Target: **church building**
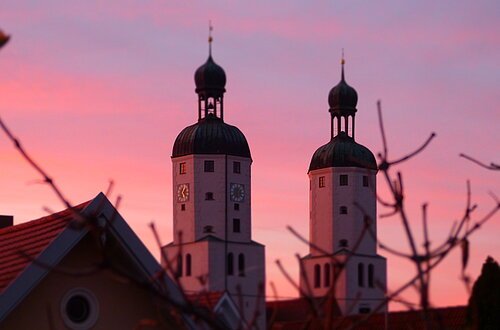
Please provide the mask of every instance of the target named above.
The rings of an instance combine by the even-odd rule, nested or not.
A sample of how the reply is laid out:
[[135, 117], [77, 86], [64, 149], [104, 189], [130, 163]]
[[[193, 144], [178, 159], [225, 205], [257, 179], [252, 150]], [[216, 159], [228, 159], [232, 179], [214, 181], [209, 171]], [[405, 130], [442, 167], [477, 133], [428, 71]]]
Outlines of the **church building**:
[[[355, 141], [355, 117], [358, 97], [356, 90], [346, 83], [344, 72], [344, 61], [342, 58], [341, 81], [331, 89], [328, 97], [330, 117], [330, 141], [316, 150], [310, 163], [308, 174], [310, 183], [309, 198], [310, 215], [309, 224], [309, 234], [310, 250], [308, 255], [301, 259], [300, 284], [301, 294], [316, 297], [334, 296], [342, 315], [368, 313], [384, 301], [386, 287], [386, 259], [377, 254], [376, 243], [377, 232], [376, 193], [376, 184], [377, 164], [374, 156], [370, 150]], [[382, 312], [386, 310], [385, 306], [378, 311]]]
[[210, 36], [209, 41], [209, 55], [207, 61], [197, 69], [194, 76], [197, 96], [197, 122], [183, 129], [176, 138], [172, 151], [173, 213], [174, 241], [163, 248], [163, 262], [172, 276], [177, 277], [180, 284], [187, 294], [205, 292], [227, 292], [243, 314], [244, 329], [255, 324], [259, 329], [265, 329], [265, 250], [263, 245], [252, 240], [251, 207], [251, 168], [252, 160], [249, 146], [244, 135], [237, 127], [227, 124], [224, 120], [224, 97], [226, 81], [226, 75], [222, 67], [215, 63], [212, 57]]

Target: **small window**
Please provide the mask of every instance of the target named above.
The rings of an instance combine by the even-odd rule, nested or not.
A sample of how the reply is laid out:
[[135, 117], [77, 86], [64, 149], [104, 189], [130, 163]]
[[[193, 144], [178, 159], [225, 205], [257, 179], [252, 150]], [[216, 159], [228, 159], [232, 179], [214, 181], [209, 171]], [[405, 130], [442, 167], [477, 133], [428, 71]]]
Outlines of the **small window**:
[[348, 246], [348, 240], [346, 239], [341, 239], [339, 242], [339, 246], [343, 248], [347, 248]]
[[214, 200], [213, 192], [207, 192], [205, 195], [205, 200]]
[[229, 253], [227, 256], [227, 275], [234, 275], [234, 258], [232, 253]]
[[186, 207], [185, 208], [185, 204], [181, 204], [181, 211], [185, 211]]
[[340, 177], [339, 182], [340, 186], [347, 186], [348, 184], [348, 175], [340, 175]]
[[314, 267], [314, 286], [315, 288], [319, 288], [321, 284], [321, 266], [318, 264], [317, 263]]
[[187, 276], [191, 276], [191, 254], [187, 254], [186, 257], [186, 258], [185, 275]]
[[368, 269], [368, 287], [373, 288], [374, 286], [374, 268], [373, 264], [369, 264]]
[[203, 233], [205, 233], [209, 234], [214, 233], [213, 226], [209, 225], [205, 225], [207, 226], [204, 226], [203, 231]]
[[239, 211], [240, 209], [240, 204], [238, 203], [234, 203], [234, 209], [235, 211]]
[[241, 173], [241, 163], [237, 161], [234, 161], [233, 164], [233, 173], [237, 173], [237, 174]]
[[359, 263], [358, 266], [358, 286], [360, 287], [364, 287], [364, 265], [361, 263]]
[[186, 174], [186, 164], [185, 162], [181, 162], [180, 164], [179, 162], [179, 174]]
[[214, 168], [215, 168], [213, 160], [205, 160], [204, 163], [204, 172], [214, 172]]
[[368, 187], [369, 185], [369, 180], [368, 176], [364, 175], [363, 178], [363, 185], [364, 187]]
[[245, 258], [243, 254], [241, 252], [238, 257], [238, 276], [243, 277], [245, 276]]
[[61, 302], [61, 312], [63, 320], [66, 326], [71, 329], [89, 329], [93, 327], [97, 320], [99, 315], [99, 304], [97, 298], [90, 291], [80, 288], [73, 289], [66, 293]]
[[368, 307], [360, 307], [359, 309], [359, 313], [362, 314], [369, 314], [371, 311], [372, 310]]
[[181, 277], [182, 276], [183, 264], [183, 259], [181, 255], [179, 254], [177, 257], [177, 264], [176, 275], [177, 277]]
[[235, 218], [234, 220], [233, 218], [233, 232], [238, 233], [240, 233], [240, 219]]
[[331, 278], [330, 271], [330, 263], [329, 265], [328, 263], [324, 265], [324, 285], [325, 287], [329, 287], [330, 285], [330, 276]]
[[367, 225], [371, 225], [372, 221], [370, 216], [366, 215], [364, 217], [364, 225], [369, 226]]
[[73, 295], [68, 301], [66, 305], [66, 313], [68, 317], [72, 322], [76, 324], [80, 324], [86, 321], [89, 317], [91, 308], [88, 299], [82, 295]]
[[326, 177], [322, 176], [320, 177], [319, 178], [319, 188], [321, 188], [325, 187], [325, 178]]
[[340, 214], [348, 214], [348, 210], [346, 206], [341, 206], [340, 209]]

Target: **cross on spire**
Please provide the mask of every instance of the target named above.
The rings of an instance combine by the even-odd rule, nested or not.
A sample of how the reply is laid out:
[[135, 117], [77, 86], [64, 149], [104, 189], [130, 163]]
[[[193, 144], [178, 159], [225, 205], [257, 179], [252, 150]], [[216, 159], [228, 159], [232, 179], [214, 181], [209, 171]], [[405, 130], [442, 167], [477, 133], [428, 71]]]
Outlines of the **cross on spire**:
[[209, 45], [209, 54], [211, 57], [212, 49], [212, 45], [213, 39], [212, 35], [213, 27], [210, 19], [209, 22], [209, 35], [208, 39]]

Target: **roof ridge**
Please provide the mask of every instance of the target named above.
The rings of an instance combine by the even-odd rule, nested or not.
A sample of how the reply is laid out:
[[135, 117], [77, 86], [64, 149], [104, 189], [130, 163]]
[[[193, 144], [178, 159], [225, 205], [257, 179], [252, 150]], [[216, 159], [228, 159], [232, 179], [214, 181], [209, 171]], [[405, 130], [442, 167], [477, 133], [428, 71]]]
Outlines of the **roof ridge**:
[[32, 220], [10, 226], [0, 229], [0, 237], [5, 234], [16, 231], [21, 230], [27, 227], [31, 227], [40, 223], [51, 220], [55, 220], [63, 217], [67, 215], [72, 211], [80, 211], [84, 209], [92, 200], [90, 200], [85, 202], [57, 212], [49, 215]]

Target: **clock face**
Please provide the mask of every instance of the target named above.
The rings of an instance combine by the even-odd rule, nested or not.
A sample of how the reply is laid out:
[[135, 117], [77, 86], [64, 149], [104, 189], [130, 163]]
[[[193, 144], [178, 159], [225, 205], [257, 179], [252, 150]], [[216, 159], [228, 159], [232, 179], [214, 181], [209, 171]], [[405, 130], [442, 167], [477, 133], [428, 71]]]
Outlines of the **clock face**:
[[189, 184], [179, 184], [177, 190], [177, 198], [178, 202], [185, 202], [189, 200]]
[[243, 184], [233, 183], [231, 183], [230, 188], [230, 197], [231, 201], [237, 202], [241, 202], [244, 200], [245, 196], [245, 188]]

